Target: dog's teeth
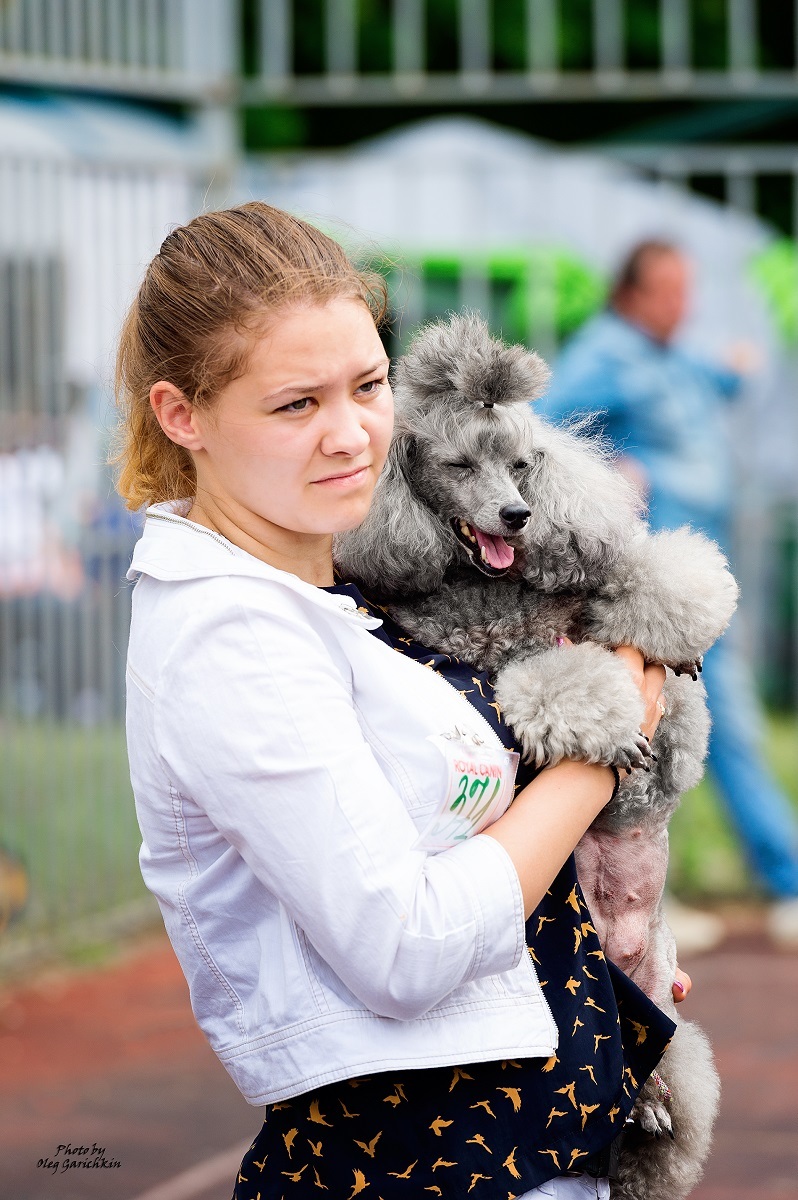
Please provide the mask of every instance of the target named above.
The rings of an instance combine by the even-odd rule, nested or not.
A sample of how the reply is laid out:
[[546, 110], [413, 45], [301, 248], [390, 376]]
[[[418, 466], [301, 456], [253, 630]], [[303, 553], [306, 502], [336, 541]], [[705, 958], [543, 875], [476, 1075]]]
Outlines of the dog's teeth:
[[483, 562], [487, 562], [487, 556], [486, 551], [484, 545], [480, 550], [480, 557]]

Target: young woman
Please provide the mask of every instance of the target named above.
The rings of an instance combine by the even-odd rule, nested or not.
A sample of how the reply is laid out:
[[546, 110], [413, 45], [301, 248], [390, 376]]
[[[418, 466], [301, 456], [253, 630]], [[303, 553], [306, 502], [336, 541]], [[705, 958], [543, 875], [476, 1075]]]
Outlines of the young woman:
[[[168, 236], [149, 269], [123, 329], [118, 363], [124, 437], [120, 489], [132, 508], [152, 504], [132, 564], [135, 588], [128, 668], [128, 738], [131, 772], [142, 835], [141, 865], [189, 984], [194, 1015], [248, 1101], [266, 1106], [265, 1121], [234, 1182], [236, 1200], [329, 1195], [336, 1198], [442, 1196], [607, 1195], [608, 1152], [674, 1025], [604, 959], [575, 877], [571, 851], [618, 783], [611, 767], [567, 761], [532, 776], [522, 766], [512, 807], [484, 831], [436, 853], [418, 847], [419, 833], [450, 796], [457, 757], [468, 746], [490, 750], [511, 786], [510, 741], [486, 679], [466, 665], [416, 646], [333, 571], [332, 537], [364, 519], [393, 429], [388, 363], [376, 326], [384, 308], [380, 288], [354, 268], [335, 241], [286, 213], [255, 203], [197, 218]], [[646, 701], [648, 736], [656, 727], [664, 671], [621, 649]]]

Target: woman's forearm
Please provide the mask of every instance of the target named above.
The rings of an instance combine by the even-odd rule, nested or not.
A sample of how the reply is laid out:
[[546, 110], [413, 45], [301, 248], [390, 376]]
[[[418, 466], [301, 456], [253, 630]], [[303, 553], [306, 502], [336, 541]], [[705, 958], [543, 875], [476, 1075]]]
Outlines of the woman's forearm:
[[615, 782], [611, 767], [567, 760], [541, 772], [516, 798], [509, 810], [480, 836], [494, 837], [507, 852], [518, 874], [527, 918], [537, 907], [562, 866], [586, 830], [611, 797]]

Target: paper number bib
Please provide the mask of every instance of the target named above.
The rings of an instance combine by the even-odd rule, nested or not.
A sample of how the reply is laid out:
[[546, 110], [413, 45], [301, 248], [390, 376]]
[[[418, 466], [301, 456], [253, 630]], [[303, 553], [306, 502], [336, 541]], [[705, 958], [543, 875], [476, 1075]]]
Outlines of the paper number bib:
[[450, 848], [484, 830], [504, 813], [512, 800], [519, 754], [501, 747], [489, 746], [476, 735], [463, 733], [456, 729], [452, 734], [431, 735], [427, 738], [439, 749], [447, 763], [447, 783], [445, 795], [436, 812], [415, 843], [417, 849], [440, 850]]

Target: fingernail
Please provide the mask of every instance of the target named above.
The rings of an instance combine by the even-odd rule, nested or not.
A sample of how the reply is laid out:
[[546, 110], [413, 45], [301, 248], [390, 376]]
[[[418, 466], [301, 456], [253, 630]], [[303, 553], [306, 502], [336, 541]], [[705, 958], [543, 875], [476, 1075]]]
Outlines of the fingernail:
[[673, 986], [678, 989], [681, 993], [685, 994], [685, 988], [683, 984], [678, 980], [674, 980]]
[[563, 637], [557, 637], [556, 642], [556, 643], [558, 647], [562, 647], [565, 643], [565, 638]]

